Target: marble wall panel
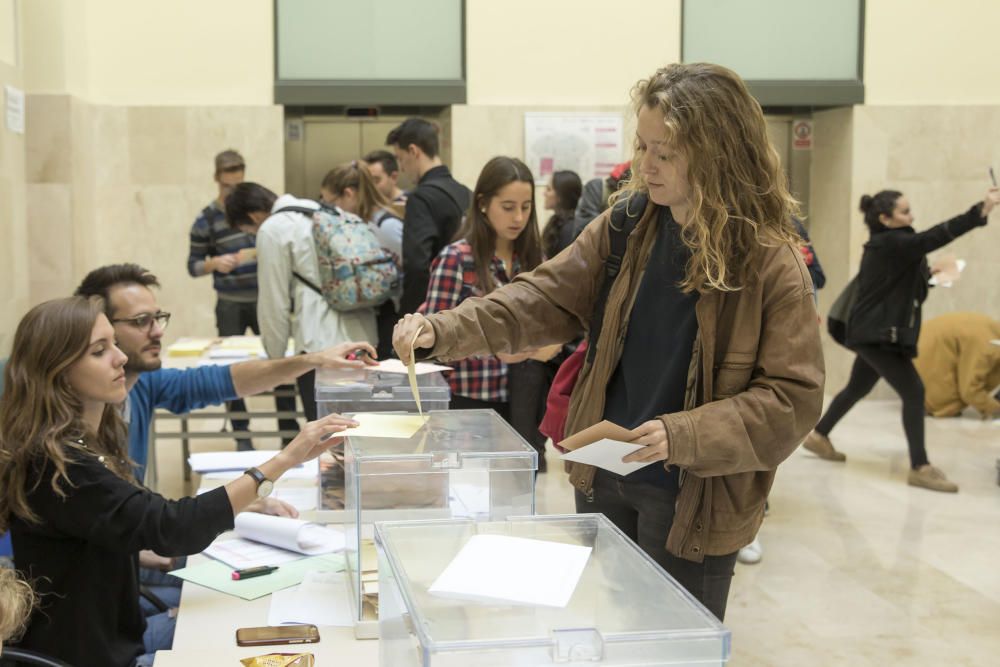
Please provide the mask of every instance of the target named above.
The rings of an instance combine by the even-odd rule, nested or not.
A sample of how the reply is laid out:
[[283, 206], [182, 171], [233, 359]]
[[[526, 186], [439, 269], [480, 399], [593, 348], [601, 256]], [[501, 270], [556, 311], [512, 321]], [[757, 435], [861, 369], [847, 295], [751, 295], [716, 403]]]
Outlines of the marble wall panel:
[[26, 175], [28, 183], [69, 183], [72, 179], [72, 153], [70, 99], [67, 95], [27, 95], [26, 100], [26, 148]]

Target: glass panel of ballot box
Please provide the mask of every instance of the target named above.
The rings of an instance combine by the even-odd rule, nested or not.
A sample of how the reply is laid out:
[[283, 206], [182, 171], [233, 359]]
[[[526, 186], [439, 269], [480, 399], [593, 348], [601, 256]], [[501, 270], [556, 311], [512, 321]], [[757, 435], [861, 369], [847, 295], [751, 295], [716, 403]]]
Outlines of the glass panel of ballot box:
[[[600, 513], [563, 516], [535, 516], [480, 523], [463, 519], [378, 523], [375, 533], [378, 560], [380, 664], [384, 667], [504, 667], [554, 665], [593, 666], [630, 666], [723, 665], [730, 656], [730, 632], [704, 607]], [[562, 607], [504, 601], [441, 593], [439, 577], [473, 538], [484, 534], [589, 547], [590, 552]], [[492, 584], [502, 590], [522, 588], [518, 580], [525, 569], [512, 566], [509, 573], [491, 569], [500, 580]]]
[[426, 412], [427, 422], [411, 438], [347, 437], [345, 448], [345, 509], [346, 563], [351, 600], [356, 620], [356, 635], [361, 638], [376, 636], [379, 601], [378, 567], [374, 542], [374, 522], [459, 518], [475, 521], [494, 521], [517, 515], [533, 514], [535, 509], [534, 477], [537, 466], [537, 453], [516, 431], [493, 410], [456, 410]]
[[[407, 375], [366, 369], [317, 370], [315, 390], [318, 418], [331, 413], [350, 414], [362, 412], [418, 412]], [[318, 519], [327, 522], [343, 521], [344, 499], [344, 447], [338, 444], [322, 455], [319, 462], [320, 472]], [[417, 385], [423, 411], [447, 410], [450, 402], [450, 387], [441, 373], [417, 375]]]

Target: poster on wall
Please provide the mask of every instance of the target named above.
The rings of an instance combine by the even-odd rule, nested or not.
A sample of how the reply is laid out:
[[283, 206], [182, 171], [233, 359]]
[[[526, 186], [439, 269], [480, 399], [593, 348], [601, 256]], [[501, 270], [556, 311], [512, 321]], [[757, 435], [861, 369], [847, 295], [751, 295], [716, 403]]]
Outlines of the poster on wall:
[[610, 174], [615, 165], [624, 161], [623, 130], [623, 119], [620, 113], [585, 113], [525, 112], [525, 161], [535, 176], [537, 185], [547, 183], [554, 171], [569, 170], [576, 172], [584, 183], [596, 177], [605, 178]]

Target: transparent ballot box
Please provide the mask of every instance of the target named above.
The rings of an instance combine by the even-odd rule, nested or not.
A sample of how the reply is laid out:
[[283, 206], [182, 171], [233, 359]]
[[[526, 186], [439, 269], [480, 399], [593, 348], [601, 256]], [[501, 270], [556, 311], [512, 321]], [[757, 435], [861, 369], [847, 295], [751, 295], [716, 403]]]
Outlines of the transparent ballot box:
[[[350, 414], [361, 412], [417, 412], [418, 408], [410, 387], [407, 375], [363, 369], [317, 370], [315, 390], [318, 418], [331, 413]], [[336, 446], [320, 458], [319, 510], [321, 521], [342, 521], [341, 512], [344, 508], [344, 484], [343, 447]], [[450, 387], [441, 372], [417, 376], [417, 383], [423, 411], [447, 410], [450, 402]]]
[[[730, 632], [704, 607], [600, 513], [575, 515], [514, 517], [503, 521], [477, 523], [466, 519], [377, 523], [375, 533], [378, 562], [380, 661], [381, 667], [497, 667], [557, 665], [591, 666], [723, 665], [730, 656]], [[440, 589], [445, 578], [474, 543], [496, 545], [512, 538], [561, 551], [591, 547], [583, 565], [578, 559], [554, 557], [534, 560], [532, 568], [520, 567], [524, 553], [502, 551], [502, 557], [479, 551], [480, 572], [475, 567], [462, 569], [468, 587], [492, 589], [494, 597], [476, 597], [454, 585], [461, 579], [451, 578], [445, 592]], [[561, 568], [574, 572], [566, 581], [556, 582], [566, 590], [561, 602], [543, 606], [541, 600], [510, 599], [548, 586], [533, 586], [534, 571]], [[489, 561], [505, 558], [512, 564], [498, 567]], [[488, 585], [483, 585], [482, 571], [494, 573]]]
[[376, 636], [379, 585], [373, 526], [376, 521], [392, 521], [461, 518], [477, 521], [488, 521], [534, 513], [534, 476], [537, 465], [537, 452], [493, 410], [456, 410], [425, 413], [429, 419], [412, 438], [347, 437], [345, 449], [346, 490], [345, 532], [347, 572], [358, 638]]

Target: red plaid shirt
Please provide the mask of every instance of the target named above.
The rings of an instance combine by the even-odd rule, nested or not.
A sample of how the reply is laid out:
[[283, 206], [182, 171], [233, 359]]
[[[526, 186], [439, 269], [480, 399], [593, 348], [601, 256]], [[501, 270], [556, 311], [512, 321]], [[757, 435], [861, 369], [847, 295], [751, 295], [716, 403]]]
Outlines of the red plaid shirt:
[[[444, 248], [433, 263], [426, 301], [419, 307], [419, 312], [426, 314], [452, 309], [469, 297], [483, 296], [483, 292], [477, 282], [475, 262], [470, 245], [463, 239]], [[456, 370], [447, 376], [453, 394], [484, 401], [508, 402], [507, 365], [494, 356], [485, 355], [472, 357], [448, 364]], [[491, 273], [499, 286], [510, 282], [520, 271], [518, 258], [514, 256], [512, 276], [508, 276], [501, 261], [495, 255], [491, 262]]]

